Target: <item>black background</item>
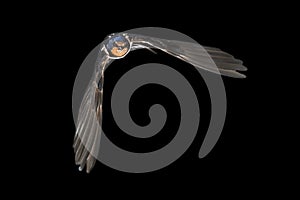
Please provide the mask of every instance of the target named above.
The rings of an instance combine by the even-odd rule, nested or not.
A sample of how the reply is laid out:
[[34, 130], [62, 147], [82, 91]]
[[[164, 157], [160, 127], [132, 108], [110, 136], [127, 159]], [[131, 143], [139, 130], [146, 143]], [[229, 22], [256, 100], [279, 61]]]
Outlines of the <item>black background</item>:
[[[30, 86], [42, 101], [36, 101], [35, 106], [41, 113], [29, 120], [39, 128], [29, 133], [32, 139], [22, 147], [24, 156], [19, 156], [17, 171], [30, 177], [37, 176], [47, 183], [50, 176], [58, 184], [66, 180], [70, 186], [74, 184], [78, 189], [78, 193], [82, 193], [81, 187], [88, 186], [99, 188], [99, 191], [104, 192], [102, 188], [112, 188], [117, 190], [124, 187], [133, 190], [137, 187], [148, 195], [147, 187], [151, 187], [153, 192], [157, 189], [174, 191], [174, 187], [187, 188], [194, 186], [199, 190], [215, 186], [231, 186], [251, 193], [251, 190], [265, 190], [264, 185], [277, 179], [272, 169], [277, 165], [279, 153], [272, 142], [276, 136], [270, 127], [276, 123], [270, 116], [274, 108], [268, 99], [276, 88], [273, 84], [270, 60], [275, 55], [269, 55], [268, 50], [273, 48], [269, 35], [274, 29], [273, 25], [277, 19], [271, 17], [264, 6], [253, 4], [215, 4], [199, 6], [176, 4], [179, 8], [150, 5], [140, 5], [136, 8], [125, 8], [125, 1], [123, 6], [103, 5], [99, 7], [95, 5], [57, 6], [46, 11], [42, 10], [27, 20], [28, 24], [26, 45], [34, 48], [32, 62], [39, 67], [31, 69], [36, 79]], [[185, 75], [194, 88], [200, 101], [201, 117], [200, 128], [196, 138], [191, 146], [182, 157], [167, 167], [151, 173], [135, 174], [120, 172], [110, 168], [98, 162], [91, 173], [79, 172], [75, 165], [72, 145], [75, 129], [72, 114], [72, 91], [77, 72], [81, 64], [90, 51], [101, 42], [110, 33], [121, 32], [129, 29], [148, 26], [169, 28], [186, 34], [205, 46], [217, 47], [244, 61], [244, 65], [248, 67], [246, 79], [223, 78], [227, 95], [227, 116], [222, 134], [214, 149], [203, 160], [197, 157], [208, 122], [209, 112], [209, 100], [205, 83], [192, 67], [161, 52], [156, 55], [144, 50], [128, 54], [128, 65], [123, 65], [122, 61], [113, 63], [106, 73], [105, 91], [109, 92], [113, 89], [109, 82], [117, 81], [118, 77], [137, 63], [155, 61], [170, 65]], [[148, 107], [154, 102], [164, 103], [154, 94], [158, 86], [150, 86], [144, 88], [132, 98], [131, 112], [133, 119], [140, 125], [147, 124]], [[111, 130], [114, 141], [134, 151], [145, 151], [153, 145], [146, 147], [142, 141], [128, 141], [109, 118], [110, 112], [105, 110], [107, 117], [104, 129]], [[176, 125], [178, 106], [172, 95], [160, 88], [166, 99], [170, 100], [170, 119]], [[175, 128], [169, 124], [166, 128], [166, 136], [152, 143], [157, 149], [170, 139]], [[104, 104], [109, 105], [109, 98], [105, 95]], [[108, 8], [107, 14], [100, 11]], [[141, 101], [146, 102], [146, 106], [140, 105]], [[35, 86], [38, 81], [43, 86]], [[38, 43], [32, 46], [32, 40]], [[146, 94], [152, 97], [145, 99]]]

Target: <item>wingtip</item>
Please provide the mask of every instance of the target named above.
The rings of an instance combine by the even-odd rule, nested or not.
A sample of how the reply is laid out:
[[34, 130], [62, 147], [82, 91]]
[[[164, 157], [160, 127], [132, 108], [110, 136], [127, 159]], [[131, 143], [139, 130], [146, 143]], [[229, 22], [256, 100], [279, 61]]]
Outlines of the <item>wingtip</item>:
[[96, 161], [95, 157], [94, 157], [90, 154], [87, 159], [86, 172], [89, 173], [90, 173], [94, 166]]
[[246, 75], [242, 74], [238, 72], [236, 72], [236, 76], [232, 76], [235, 78], [243, 79], [246, 78]]

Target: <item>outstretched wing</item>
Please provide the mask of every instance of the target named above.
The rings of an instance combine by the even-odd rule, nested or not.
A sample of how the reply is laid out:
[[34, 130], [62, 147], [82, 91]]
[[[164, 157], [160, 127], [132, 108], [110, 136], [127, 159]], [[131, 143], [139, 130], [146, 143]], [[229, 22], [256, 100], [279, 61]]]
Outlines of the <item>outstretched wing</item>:
[[130, 34], [133, 43], [133, 47], [142, 48], [156, 48], [161, 50], [184, 61], [189, 63], [198, 68], [210, 71], [211, 72], [237, 78], [245, 78], [246, 76], [237, 71], [246, 71], [247, 69], [243, 64], [241, 60], [236, 59], [231, 55], [217, 48], [209, 47], [204, 47], [196, 43], [172, 40], [161, 39], [142, 35]]
[[97, 58], [95, 70], [82, 100], [79, 111], [77, 120], [76, 129], [73, 146], [75, 154], [75, 163], [79, 166], [79, 170], [82, 170], [86, 166], [86, 170], [88, 174], [93, 167], [96, 161], [95, 157], [99, 150], [100, 141], [102, 129], [101, 130], [102, 122], [102, 110], [103, 90], [103, 86], [104, 78], [103, 73], [106, 66], [108, 66], [111, 61], [107, 56], [103, 50], [101, 49]]

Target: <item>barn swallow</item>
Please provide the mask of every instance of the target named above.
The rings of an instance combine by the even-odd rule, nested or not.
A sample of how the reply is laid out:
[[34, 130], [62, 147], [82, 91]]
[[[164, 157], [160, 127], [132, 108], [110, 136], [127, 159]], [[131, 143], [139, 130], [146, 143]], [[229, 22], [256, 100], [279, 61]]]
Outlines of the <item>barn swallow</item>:
[[97, 155], [99, 148], [102, 131], [102, 112], [104, 75], [104, 71], [114, 60], [123, 58], [131, 51], [139, 49], [148, 49], [152, 51], [156, 49], [160, 50], [164, 52], [188, 63], [201, 70], [206, 70], [213, 73], [236, 78], [245, 78], [246, 76], [237, 71], [246, 71], [247, 69], [241, 60], [236, 59], [231, 55], [217, 48], [209, 47], [205, 47], [195, 43], [174, 40], [170, 40], [135, 34], [127, 33], [110, 34], [101, 44], [99, 53], [96, 61], [94, 73], [86, 90], [80, 106], [76, 126], [76, 134], [75, 134], [73, 146], [75, 154], [75, 162], [79, 167], [80, 172], [86, 165], [86, 172], [89, 173], [95, 165]]

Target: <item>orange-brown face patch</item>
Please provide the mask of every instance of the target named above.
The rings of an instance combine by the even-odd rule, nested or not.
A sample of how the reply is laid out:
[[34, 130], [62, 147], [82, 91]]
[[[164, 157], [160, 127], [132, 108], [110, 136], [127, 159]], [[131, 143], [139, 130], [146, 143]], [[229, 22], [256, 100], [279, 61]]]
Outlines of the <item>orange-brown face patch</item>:
[[123, 56], [127, 53], [128, 49], [127, 47], [126, 49], [126, 47], [121, 50], [120, 51], [117, 47], [113, 47], [111, 51], [111, 52], [114, 56], [118, 56], [119, 57]]

